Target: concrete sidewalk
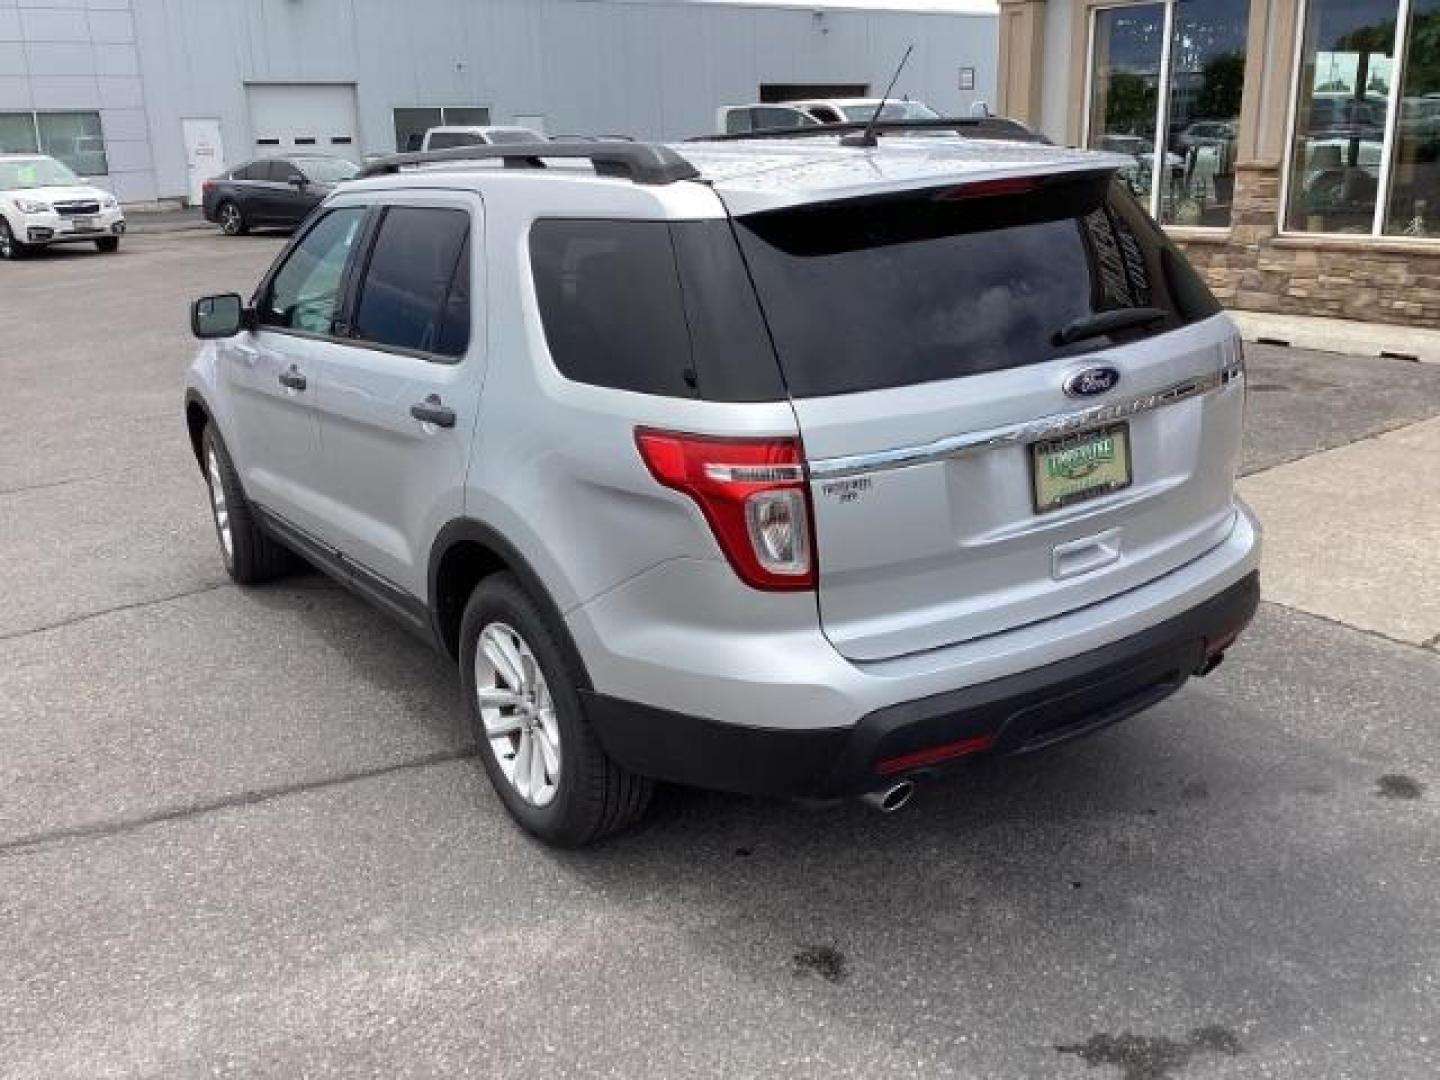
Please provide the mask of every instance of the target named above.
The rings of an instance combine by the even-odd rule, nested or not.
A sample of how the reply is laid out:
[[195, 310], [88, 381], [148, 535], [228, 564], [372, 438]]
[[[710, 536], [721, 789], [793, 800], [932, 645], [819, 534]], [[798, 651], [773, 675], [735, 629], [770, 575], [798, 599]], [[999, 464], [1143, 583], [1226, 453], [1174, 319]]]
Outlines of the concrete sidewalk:
[[1268, 600], [1400, 642], [1436, 649], [1440, 644], [1440, 468], [1440, 418], [1433, 418], [1269, 469], [1243, 479], [1238, 488], [1264, 524], [1263, 588]]
[[1331, 318], [1299, 316], [1232, 310], [1231, 314], [1247, 342], [1286, 345], [1294, 348], [1364, 356], [1387, 356], [1440, 364], [1440, 330]]

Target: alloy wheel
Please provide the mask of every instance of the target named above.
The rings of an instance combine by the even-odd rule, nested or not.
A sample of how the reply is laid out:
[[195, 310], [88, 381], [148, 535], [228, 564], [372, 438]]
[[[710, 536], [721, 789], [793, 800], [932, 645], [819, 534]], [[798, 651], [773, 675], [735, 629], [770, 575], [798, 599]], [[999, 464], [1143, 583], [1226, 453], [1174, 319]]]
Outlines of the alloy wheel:
[[231, 203], [227, 203], [221, 209], [220, 213], [222, 230], [228, 235], [237, 235], [240, 231], [242, 220], [238, 207]]
[[9, 259], [14, 256], [14, 239], [8, 223], [0, 218], [0, 258]]
[[207, 475], [211, 496], [212, 510], [217, 531], [227, 562], [233, 559], [234, 551], [230, 514], [222, 480], [219, 463], [215, 452], [212, 448], [207, 451]]
[[475, 684], [484, 732], [501, 772], [521, 799], [536, 807], [548, 806], [556, 796], [561, 775], [561, 738], [553, 699], [532, 649], [512, 627], [499, 621], [487, 624], [479, 635], [475, 657]]

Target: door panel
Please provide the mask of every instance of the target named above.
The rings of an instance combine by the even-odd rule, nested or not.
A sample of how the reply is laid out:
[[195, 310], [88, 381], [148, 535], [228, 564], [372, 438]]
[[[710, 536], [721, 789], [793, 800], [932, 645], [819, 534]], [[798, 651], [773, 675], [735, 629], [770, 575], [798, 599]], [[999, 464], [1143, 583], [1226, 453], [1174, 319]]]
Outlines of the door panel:
[[226, 167], [224, 150], [219, 118], [187, 118], [182, 121], [182, 130], [186, 154], [189, 198], [192, 205], [200, 205], [203, 200], [203, 185], [205, 181], [223, 173]]
[[252, 83], [245, 87], [252, 131], [258, 157], [300, 152], [326, 151], [360, 161], [355, 87], [353, 83], [320, 84]]
[[[310, 528], [317, 522], [315, 493], [319, 480], [319, 432], [313, 405], [321, 371], [312, 343], [303, 338], [263, 330], [256, 333], [245, 333], [220, 344], [220, 357], [232, 404], [235, 431], [227, 434], [247, 497], [302, 527]], [[280, 376], [293, 370], [306, 378], [304, 390], [282, 384]]]
[[[463, 513], [465, 480], [484, 372], [482, 210], [479, 197], [456, 194], [407, 196], [401, 205], [388, 205], [377, 227], [365, 278], [357, 284], [350, 319], [357, 341], [331, 347], [326, 363], [326, 379], [317, 403], [324, 452], [327, 518], [321, 538], [351, 560], [416, 597], [426, 597], [430, 541], [442, 524]], [[450, 427], [418, 419], [410, 410], [428, 405], [452, 413]]]
[[322, 470], [315, 402], [321, 388], [327, 346], [324, 340], [339, 309], [350, 258], [365, 214], [359, 207], [328, 212], [287, 254], [261, 290], [256, 305], [257, 329], [221, 343], [221, 362], [232, 393], [234, 431], [227, 432], [246, 493], [250, 498], [302, 528], [313, 531], [322, 521], [320, 489]]

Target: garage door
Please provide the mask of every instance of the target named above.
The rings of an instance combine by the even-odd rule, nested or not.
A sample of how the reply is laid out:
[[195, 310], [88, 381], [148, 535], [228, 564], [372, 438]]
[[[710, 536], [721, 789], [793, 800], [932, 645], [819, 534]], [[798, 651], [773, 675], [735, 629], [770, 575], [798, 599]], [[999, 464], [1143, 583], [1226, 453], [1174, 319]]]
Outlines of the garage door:
[[257, 84], [246, 85], [255, 156], [275, 156], [292, 153], [327, 153], [360, 161], [355, 84]]

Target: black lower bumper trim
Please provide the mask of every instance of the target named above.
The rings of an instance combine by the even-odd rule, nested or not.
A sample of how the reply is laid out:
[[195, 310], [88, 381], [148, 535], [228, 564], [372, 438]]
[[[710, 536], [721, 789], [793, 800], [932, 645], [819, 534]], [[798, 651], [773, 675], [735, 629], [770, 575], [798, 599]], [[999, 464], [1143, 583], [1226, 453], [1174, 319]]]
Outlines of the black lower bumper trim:
[[817, 797], [859, 794], [906, 773], [906, 762], [923, 760], [936, 748], [955, 746], [1001, 754], [1025, 753], [1094, 731], [1148, 708], [1176, 691], [1249, 623], [1259, 603], [1258, 573], [1253, 573], [1216, 596], [1154, 627], [1087, 653], [1015, 675], [879, 710], [852, 726], [803, 730], [744, 727], [659, 709], [589, 692], [583, 695], [587, 716], [609, 756], [631, 771], [660, 780], [741, 793]]

